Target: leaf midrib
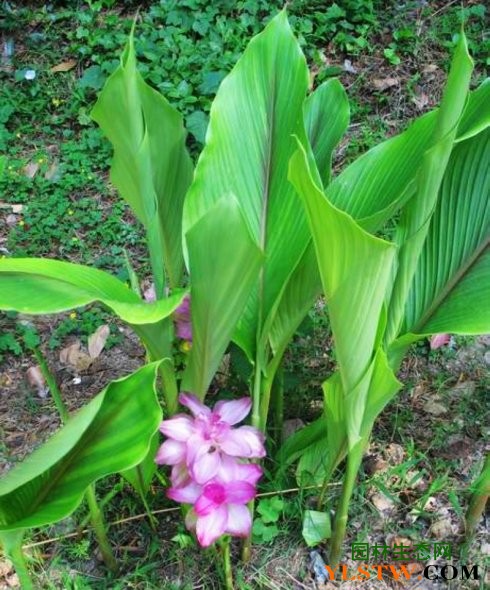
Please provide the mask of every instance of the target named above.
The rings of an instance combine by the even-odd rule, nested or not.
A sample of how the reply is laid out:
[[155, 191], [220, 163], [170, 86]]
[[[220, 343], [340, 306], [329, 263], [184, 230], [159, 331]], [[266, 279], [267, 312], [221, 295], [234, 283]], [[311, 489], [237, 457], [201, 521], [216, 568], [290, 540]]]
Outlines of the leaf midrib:
[[419, 320], [410, 330], [412, 333], [421, 333], [424, 327], [445, 301], [477, 262], [484, 253], [490, 242], [490, 238], [483, 240], [470, 257], [464, 262], [460, 268], [445, 285]]

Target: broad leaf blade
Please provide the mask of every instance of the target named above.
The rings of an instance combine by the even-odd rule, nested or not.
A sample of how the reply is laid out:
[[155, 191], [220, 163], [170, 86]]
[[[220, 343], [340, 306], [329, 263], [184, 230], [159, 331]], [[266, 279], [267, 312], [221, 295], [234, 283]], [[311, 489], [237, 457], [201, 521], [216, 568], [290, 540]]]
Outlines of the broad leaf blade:
[[225, 198], [220, 201], [190, 229], [186, 236], [189, 256], [190, 273], [192, 278], [191, 289], [191, 308], [193, 335], [192, 347], [182, 385], [183, 389], [204, 397], [210, 383], [228, 345], [251, 290], [257, 279], [263, 260], [263, 256], [251, 237], [236, 200], [232, 198]]
[[490, 256], [489, 248], [490, 216], [490, 129], [457, 144], [453, 151], [441, 186], [437, 205], [417, 268], [406, 305], [403, 331], [419, 336], [440, 333], [480, 334], [490, 330]]
[[[429, 149], [439, 110], [434, 110], [413, 122], [404, 132], [379, 144], [357, 159], [328, 185], [328, 195], [333, 204], [353, 216], [362, 227], [370, 231], [376, 231], [398, 210], [413, 197], [416, 188], [415, 177], [422, 163], [424, 154]], [[458, 127], [457, 142], [480, 131], [490, 124], [488, 110], [490, 87], [490, 80], [486, 80], [476, 91], [472, 92]]]
[[304, 106], [304, 113], [306, 133], [311, 146], [319, 173], [324, 186], [328, 185], [330, 181], [333, 151], [343, 136], [348, 127], [350, 116], [349, 102], [345, 91], [339, 80], [333, 79], [322, 83], [306, 100]]
[[309, 239], [309, 232], [304, 214], [287, 179], [288, 160], [295, 149], [293, 133], [305, 137], [303, 126], [303, 106], [308, 84], [308, 72], [305, 60], [297, 41], [293, 35], [283, 11], [267, 25], [264, 31], [252, 40], [233, 70], [222, 82], [212, 106], [205, 147], [198, 162], [194, 180], [186, 198], [184, 210], [184, 231], [187, 232], [222, 196], [237, 197], [252, 239], [266, 256], [264, 268], [257, 285], [251, 295], [234, 340], [254, 359], [257, 336], [274, 307], [286, 281], [304, 251]]
[[32, 315], [58, 313], [95, 302], [99, 302], [110, 308], [124, 321], [131, 324], [153, 324], [169, 316], [181, 302], [185, 294], [183, 290], [178, 291], [168, 298], [152, 303], [145, 303], [124, 283], [108, 273], [97, 269], [61, 261], [37, 258], [22, 259], [13, 258], [0, 260], [0, 310], [12, 310]]
[[290, 179], [302, 200], [308, 216], [332, 327], [344, 390], [348, 392], [356, 385], [369, 364], [375, 341], [383, 300], [389, 280], [395, 251], [394, 246], [367, 233], [358, 226], [352, 218], [332, 205], [312, 180], [305, 151], [301, 147], [291, 159]]
[[394, 340], [399, 332], [410, 287], [427, 234], [431, 218], [437, 203], [438, 193], [457, 133], [457, 127], [461, 119], [467, 99], [473, 64], [467, 50], [466, 39], [462, 34], [453, 59], [441, 106], [438, 112], [431, 140], [430, 149], [426, 151], [416, 178], [417, 185], [415, 195], [405, 207], [397, 229], [396, 240], [400, 247], [396, 277], [388, 309], [388, 319], [386, 337], [388, 343]]
[[[322, 182], [326, 186], [330, 180], [333, 151], [345, 132], [349, 122], [349, 104], [344, 88], [338, 80], [329, 80], [316, 89], [307, 99], [304, 106], [304, 112], [306, 132]], [[274, 313], [271, 326], [269, 330], [271, 347], [274, 354], [282, 354], [292, 336], [321, 292], [321, 283], [313, 244], [310, 238], [307, 246], [283, 290], [277, 309]]]
[[164, 280], [162, 261], [162, 254], [170, 287], [179, 286], [183, 265], [181, 231], [181, 222], [184, 197], [192, 178], [192, 164], [185, 145], [186, 134], [181, 115], [169, 104], [165, 98], [146, 84], [137, 69], [132, 35], [121, 58], [121, 65], [109, 78], [92, 112], [92, 116], [100, 126], [115, 148], [111, 172], [112, 181], [146, 228], [158, 296], [162, 297]]
[[7, 473], [0, 482], [0, 530], [10, 530], [36, 527], [55, 522], [69, 515], [80, 504], [87, 486], [104, 476], [129, 468], [137, 464], [146, 456], [151, 441], [161, 420], [161, 410], [156, 397], [155, 380], [158, 363], [143, 367], [128, 377], [113, 382], [80, 411], [58, 432], [20, 464]]

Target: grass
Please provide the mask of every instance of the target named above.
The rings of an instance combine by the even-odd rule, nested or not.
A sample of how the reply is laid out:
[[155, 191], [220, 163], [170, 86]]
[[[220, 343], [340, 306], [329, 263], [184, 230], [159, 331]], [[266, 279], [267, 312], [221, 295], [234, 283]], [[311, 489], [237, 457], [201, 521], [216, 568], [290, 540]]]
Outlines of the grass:
[[[124, 248], [141, 277], [149, 276], [141, 228], [107, 182], [111, 149], [90, 118], [90, 110], [105, 80], [119, 64], [117, 60], [138, 9], [136, 46], [143, 76], [185, 115], [191, 153], [195, 157], [202, 147], [211, 101], [224, 75], [231, 69], [247, 42], [282, 5], [279, 1], [252, 0], [209, 2], [202, 0], [183, 0], [179, 3], [96, 0], [49, 4], [12, 2], [4, 5], [0, 28], [7, 45], [0, 67], [0, 152], [8, 155], [6, 174], [0, 184], [3, 224], [0, 252], [15, 256], [46, 256], [86, 263], [109, 270], [127, 281]], [[326, 8], [324, 2], [291, 0], [288, 7], [291, 24], [299, 36], [317, 84], [337, 74], [347, 88], [352, 107], [352, 124], [336, 158], [337, 169], [386, 137], [404, 128], [410, 119], [435, 105], [462, 18], [476, 64], [475, 84], [488, 73], [489, 40], [485, 36], [486, 4], [469, 2], [462, 10], [458, 3], [380, 2], [365, 0], [340, 0]], [[447, 456], [448, 441], [462, 433], [475, 449], [479, 440], [488, 439], [488, 403], [480, 353], [475, 364], [457, 355], [474, 341], [457, 339], [455, 348], [429, 352], [424, 345], [416, 348], [403, 369], [413, 382], [378, 420], [370, 453], [377, 460], [385, 461], [385, 469], [370, 470], [368, 459], [353, 502], [350, 541], [380, 540], [394, 534], [420, 540], [428, 536], [442, 509], [454, 525], [461, 517], [468, 483], [477, 475], [479, 457]], [[110, 533], [123, 568], [118, 580], [107, 578], [95, 552], [91, 533], [31, 548], [31, 557], [43, 588], [83, 589], [88, 588], [220, 588], [214, 551], [198, 551], [179, 518], [172, 512], [160, 516], [157, 536], [142, 519], [111, 526]], [[239, 589], [293, 588], [294, 580], [309, 580], [304, 549], [299, 540], [302, 509], [315, 506], [318, 490], [305, 490], [261, 499], [253, 530], [257, 545], [252, 566], [238, 566], [237, 577]], [[332, 369], [328, 328], [320, 308], [313, 310], [290, 347], [285, 367], [286, 417], [309, 421], [318, 415], [322, 401], [321, 381]], [[39, 334], [51, 358], [73, 337], [83, 340], [108, 319], [99, 309], [89, 308], [59, 317]], [[22, 327], [11, 314], [1, 314], [0, 351], [6, 364], [16, 364], [27, 351]], [[107, 507], [107, 521], [144, 513], [144, 508], [128, 486]], [[49, 403], [38, 399], [21, 383], [16, 390], [26, 396], [17, 402], [34, 420], [50, 410]], [[85, 517], [83, 507], [67, 523], [42, 530], [32, 541], [56, 537]], [[450, 409], [445, 416], [428, 416], [423, 404], [436, 393]], [[297, 487], [293, 472], [283, 480], [263, 484], [265, 493]], [[377, 492], [393, 501], [393, 512], [385, 518], [372, 502]], [[153, 510], [169, 508], [161, 485], [155, 485], [150, 499]], [[231, 359], [239, 390], [246, 379], [246, 369], [239, 359]], [[476, 383], [470, 395], [454, 395], [454, 386], [467, 380]], [[121, 335], [112, 321], [110, 345], [120, 345]], [[110, 493], [114, 480], [99, 484], [99, 494]], [[403, 449], [401, 458], [389, 453], [394, 444]], [[431, 497], [436, 503], [436, 511], [425, 508]], [[339, 492], [335, 486], [328, 491], [329, 501]], [[35, 70], [35, 79], [26, 79], [27, 70]], [[9, 444], [2, 444], [10, 461]]]

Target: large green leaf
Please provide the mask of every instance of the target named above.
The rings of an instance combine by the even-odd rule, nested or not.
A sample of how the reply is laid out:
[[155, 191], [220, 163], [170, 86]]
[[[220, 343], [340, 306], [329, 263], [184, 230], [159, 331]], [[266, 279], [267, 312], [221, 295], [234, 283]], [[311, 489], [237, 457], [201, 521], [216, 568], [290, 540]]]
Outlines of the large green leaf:
[[161, 410], [156, 397], [155, 386], [157, 363], [145, 366], [129, 376], [113, 382], [83, 408], [58, 432], [20, 464], [11, 469], [0, 481], [0, 530], [10, 530], [35, 527], [55, 522], [67, 516], [80, 504], [87, 486], [102, 477], [130, 468], [144, 459], [161, 419]]
[[394, 340], [399, 332], [403, 320], [406, 302], [419, 257], [425, 242], [431, 219], [436, 206], [440, 187], [453, 147], [457, 132], [467, 100], [473, 65], [467, 49], [466, 39], [462, 33], [455, 52], [440, 108], [438, 112], [430, 143], [430, 147], [424, 154], [420, 168], [417, 173], [415, 195], [405, 207], [397, 227], [396, 241], [400, 248], [396, 275], [388, 309], [388, 321], [386, 331], [386, 339], [388, 343]]
[[[358, 158], [328, 185], [328, 195], [333, 204], [353, 216], [361, 226], [370, 231], [376, 231], [398, 210], [413, 197], [416, 187], [416, 175], [422, 163], [425, 152], [429, 149], [439, 110], [434, 110], [413, 122], [404, 132], [379, 144]], [[490, 101], [490, 80], [486, 80], [478, 89], [472, 92], [458, 127], [457, 141], [479, 132], [490, 124], [488, 105]]]
[[487, 78], [478, 89], [470, 93], [469, 99], [461, 120], [458, 126], [457, 141], [463, 141], [479, 133], [490, 126], [490, 78]]
[[333, 151], [343, 136], [348, 127], [350, 116], [349, 102], [345, 91], [339, 80], [333, 79], [322, 83], [306, 100], [304, 106], [304, 114], [306, 131], [323, 184], [326, 187], [330, 182]]
[[[307, 99], [304, 106], [304, 112], [306, 131], [320, 176], [325, 187], [329, 183], [333, 151], [347, 129], [349, 118], [349, 104], [344, 88], [338, 80], [329, 80], [316, 89]], [[311, 239], [288, 280], [280, 297], [280, 301], [274, 314], [269, 332], [271, 348], [274, 354], [281, 354], [303, 319], [321, 292], [321, 282], [313, 244]]]
[[151, 303], [144, 302], [124, 283], [108, 273], [97, 269], [61, 261], [37, 258], [21, 259], [23, 258], [0, 259], [0, 310], [12, 310], [27, 314], [43, 314], [58, 313], [95, 302], [99, 302], [110, 308], [123, 320], [131, 324], [152, 324], [169, 316], [182, 301], [186, 291], [180, 290], [166, 299]]
[[251, 290], [257, 279], [263, 260], [263, 255], [251, 237], [236, 199], [223, 198], [189, 230], [186, 236], [191, 278], [191, 307], [193, 338], [192, 346], [182, 384], [183, 389], [204, 397], [212, 378], [220, 363]]
[[132, 34], [121, 59], [121, 65], [109, 78], [92, 112], [92, 116], [100, 126], [115, 148], [111, 172], [112, 181], [146, 229], [158, 297], [163, 296], [164, 270], [171, 288], [179, 285], [183, 266], [181, 229], [181, 222], [184, 196], [192, 179], [192, 164], [185, 146], [186, 133], [183, 124], [182, 116], [169, 104], [165, 98], [145, 83], [137, 68]]
[[313, 243], [311, 240], [308, 246], [289, 279], [281, 296], [279, 305], [273, 317], [273, 321], [269, 331], [269, 336], [271, 348], [274, 355], [282, 355], [295, 332], [321, 292], [321, 282]]
[[[414, 339], [422, 335], [445, 332], [468, 334], [484, 333], [490, 330], [490, 256], [489, 247], [490, 197], [490, 130], [488, 129], [456, 145], [453, 151], [440, 189], [438, 201], [418, 264], [406, 306], [403, 333], [411, 333]], [[490, 110], [489, 102], [486, 110]]]
[[355, 386], [364, 373], [370, 361], [376, 337], [383, 300], [392, 270], [395, 248], [392, 244], [377, 238], [363, 231], [350, 216], [334, 207], [312, 180], [305, 150], [300, 147], [291, 160], [290, 179], [302, 200], [308, 216], [324, 290], [326, 296], [344, 390], [348, 392]]
[[197, 164], [194, 181], [187, 195], [184, 208], [184, 231], [186, 232], [222, 197], [237, 198], [250, 233], [254, 241], [265, 254], [265, 264], [238, 326], [235, 340], [251, 358], [255, 357], [257, 337], [275, 306], [285, 283], [305, 250], [309, 239], [309, 232], [304, 214], [287, 179], [288, 162], [295, 148], [294, 133], [304, 139], [303, 106], [308, 85], [308, 72], [305, 59], [283, 11], [268, 24], [264, 31], [253, 39], [232, 71], [222, 82], [212, 106], [205, 147]]

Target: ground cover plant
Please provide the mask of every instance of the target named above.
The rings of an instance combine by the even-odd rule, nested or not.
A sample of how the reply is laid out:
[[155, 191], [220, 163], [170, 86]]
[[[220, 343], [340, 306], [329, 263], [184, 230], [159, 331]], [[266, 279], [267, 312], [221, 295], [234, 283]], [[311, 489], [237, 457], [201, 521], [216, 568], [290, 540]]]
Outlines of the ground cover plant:
[[[182, 388], [204, 398], [231, 338], [240, 347], [248, 360], [253, 425], [246, 445], [230, 455], [251, 458], [263, 455], [258, 430], [266, 431], [271, 398], [276, 432], [281, 429], [281, 362], [287, 344], [324, 286], [340, 372], [326, 383], [325, 419], [299, 432], [281, 452], [284, 461], [301, 456], [300, 470], [321, 456], [320, 479], [326, 483], [347, 451], [347, 472], [333, 533], [331, 564], [338, 560], [353, 484], [375, 417], [399, 387], [393, 375], [409, 342], [418, 337], [440, 331], [479, 333], [488, 329], [488, 308], [482, 306], [481, 292], [489, 285], [473, 276], [484, 264], [485, 228], [487, 133], [488, 82], [483, 84], [467, 98], [471, 65], [461, 36], [441, 110], [419, 120], [403, 134], [365, 155], [332, 180], [332, 152], [348, 125], [348, 104], [342, 86], [333, 79], [321, 85], [305, 100], [309, 77], [299, 48], [282, 13], [249, 46], [236, 68], [223, 82], [212, 107], [207, 140], [192, 182], [181, 117], [138, 75], [132, 38], [122, 58], [121, 64], [106, 85], [92, 114], [114, 145], [112, 180], [145, 228], [154, 282], [154, 302], [145, 302], [130, 263], [127, 267], [133, 290], [103, 272], [71, 264], [10, 259], [3, 262], [2, 307], [28, 313], [53, 313], [99, 300], [130, 325], [145, 344], [150, 367], [110, 386], [57, 435], [68, 455], [50, 457], [44, 475], [19, 466], [23, 486], [30, 477], [31, 496], [56, 469], [65, 474], [74, 469], [60, 508], [38, 506], [40, 513], [23, 522], [12, 516], [12, 473], [6, 477], [6, 526], [18, 530], [62, 517], [78, 505], [89, 480], [144, 462], [126, 477], [143, 496], [154, 472], [156, 408], [152, 381], [159, 370], [166, 413], [177, 412], [177, 391]], [[141, 445], [130, 453], [110, 452], [110, 462], [93, 463], [84, 480], [74, 459], [78, 454], [83, 473], [83, 452], [108, 454], [102, 437], [87, 436], [88, 452], [76, 428], [99, 432], [101, 422], [108, 428], [107, 440], [116, 439], [121, 423], [110, 424], [110, 399], [125, 399], [122, 391], [140, 387], [147, 423], [127, 437], [140, 437]], [[475, 206], [469, 210], [473, 217], [449, 239], [459, 255], [448, 257], [446, 273], [418, 305], [417, 284], [426, 286], [432, 278], [418, 260], [433, 268], [435, 246], [442, 238], [439, 225], [461, 196], [462, 186]], [[224, 485], [223, 481], [204, 482], [195, 466], [191, 444], [183, 473], [173, 472], [173, 488], [183, 491], [195, 485], [213, 486]], [[403, 210], [396, 239], [401, 255], [395, 280], [391, 268], [396, 254], [392, 244], [365, 233], [379, 231], [398, 210]], [[327, 534], [328, 512], [307, 511], [304, 522], [312, 524], [308, 540], [318, 544]], [[240, 505], [255, 495], [251, 488], [234, 501], [213, 489], [214, 504]], [[174, 354], [172, 313], [181, 342], [193, 341], [185, 357]], [[196, 504], [197, 517], [210, 514], [194, 494], [174, 493], [176, 499]], [[184, 457], [167, 443], [160, 462], [179, 465]], [[442, 325], [410, 329], [429, 309]], [[11, 553], [22, 570], [18, 535], [7, 535]], [[217, 438], [211, 451], [199, 458], [216, 463], [221, 443]], [[459, 314], [434, 311], [441, 300], [455, 305]], [[225, 523], [216, 529], [241, 534], [250, 532], [250, 522], [230, 530]], [[461, 279], [472, 308], [461, 305], [457, 288]], [[134, 422], [134, 398], [118, 419]], [[189, 273], [190, 299], [182, 287], [184, 259]], [[20, 513], [33, 508], [27, 495], [18, 506]], [[369, 324], [364, 331], [354, 313], [357, 308]], [[446, 164], [460, 176], [444, 180]], [[371, 193], [365, 189], [363, 170], [370, 173]], [[269, 436], [270, 451], [281, 442], [277, 436]], [[409, 320], [403, 319], [412, 304], [418, 311]], [[401, 174], [398, 162], [406, 161], [408, 153], [412, 159]], [[263, 83], [247, 84], [248, 79], [256, 80], [259, 65]], [[99, 542], [107, 545], [99, 518]], [[460, 238], [471, 227], [473, 242]], [[350, 274], [365, 256], [362, 272]], [[228, 540], [224, 538], [223, 554], [228, 564]], [[243, 134], [243, 122], [249, 120], [250, 134]], [[345, 235], [351, 235], [349, 247], [341, 247]], [[196, 419], [202, 419], [206, 410], [196, 410]], [[226, 565], [226, 583], [230, 585], [230, 567]], [[253, 127], [258, 113], [263, 126]], [[92, 504], [94, 525], [99, 510]], [[244, 548], [245, 559], [251, 550], [249, 541]], [[346, 290], [337, 298], [337, 284]], [[53, 483], [54, 498], [61, 481]], [[325, 238], [324, 226], [334, 228]], [[19, 297], [19, 278], [25, 287]], [[324, 124], [330, 116], [335, 125]], [[205, 471], [215, 472], [208, 462]]]

